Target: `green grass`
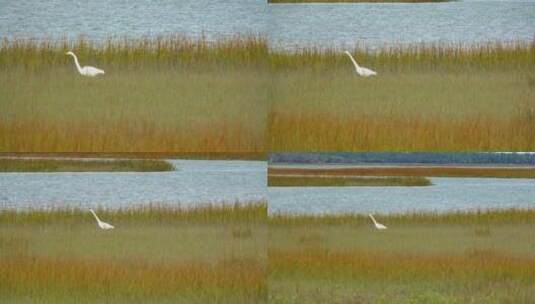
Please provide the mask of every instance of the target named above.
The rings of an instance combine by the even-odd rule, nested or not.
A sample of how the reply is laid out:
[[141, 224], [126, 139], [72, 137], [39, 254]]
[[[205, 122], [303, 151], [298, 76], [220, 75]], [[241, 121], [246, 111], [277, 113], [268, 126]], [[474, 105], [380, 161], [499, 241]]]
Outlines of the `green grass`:
[[[160, 39], [122, 40], [110, 40], [102, 45], [82, 40], [71, 42], [54, 41], [4, 40], [0, 47], [0, 152], [67, 152], [124, 153], [128, 152], [257, 154], [265, 151], [264, 142], [266, 107], [266, 80], [270, 78], [265, 67], [267, 48], [264, 39], [255, 37], [235, 37], [214, 42], [187, 39], [174, 36]], [[78, 75], [71, 57], [64, 54], [69, 49], [77, 54], [82, 65], [92, 65], [103, 69], [107, 72], [103, 77], [87, 78]]]
[[87, 303], [102, 302], [125, 303], [366, 303], [530, 303], [535, 286], [535, 241], [531, 235], [535, 225], [535, 211], [517, 209], [468, 212], [376, 215], [377, 220], [389, 227], [386, 231], [375, 231], [366, 215], [355, 214], [314, 216], [277, 214], [267, 218], [267, 202], [184, 208], [160, 205], [112, 210], [104, 209], [96, 210], [101, 219], [116, 225], [113, 231], [101, 231], [88, 211], [79, 209], [28, 210], [24, 211], [0, 210], [0, 294], [3, 300], [12, 303]]
[[[99, 153], [107, 154], [132, 152], [182, 154], [264, 155], [268, 151], [535, 151], [535, 57], [534, 44], [522, 42], [510, 44], [491, 43], [472, 46], [453, 44], [394, 46], [373, 50], [359, 47], [353, 52], [358, 62], [377, 71], [379, 76], [366, 79], [356, 76], [348, 58], [339, 50], [313, 47], [295, 51], [270, 50], [266, 39], [257, 36], [234, 37], [213, 42], [171, 36], [163, 38], [132, 40], [113, 39], [100, 44], [87, 41], [59, 41], [3, 40], [0, 49], [0, 152]], [[74, 50], [83, 65], [91, 65], [104, 69], [107, 75], [94, 79], [78, 76], [70, 57], [65, 55], [66, 50]]]
[[272, 63], [276, 70], [270, 90], [271, 109], [268, 118], [268, 146], [274, 152], [336, 151], [535, 151], [535, 55], [534, 44], [519, 43], [511, 45], [490, 44], [468, 47], [460, 45], [439, 45], [403, 46], [374, 50], [359, 49], [353, 53], [358, 62], [377, 71], [379, 76], [365, 79], [356, 75], [349, 58], [340, 51], [329, 49], [307, 49], [291, 53], [272, 53]]
[[268, 0], [268, 3], [276, 4], [279, 3], [434, 3], [443, 2], [456, 1], [454, 0]]
[[269, 296], [272, 303], [530, 303], [535, 287], [535, 242], [531, 232], [535, 227], [535, 212], [531, 210], [513, 210], [499, 211], [461, 212], [446, 214], [403, 214], [386, 216], [376, 215], [377, 220], [389, 227], [383, 232], [374, 229], [370, 220], [364, 215], [299, 216], [277, 215], [270, 219], [268, 252], [269, 266]]
[[267, 234], [265, 201], [243, 205], [207, 206], [190, 209], [162, 206], [113, 210], [97, 210], [97, 214], [105, 221], [113, 224], [116, 228], [110, 231], [101, 231], [88, 211], [77, 209], [67, 209], [16, 211], [0, 211], [0, 294], [2, 299], [10, 303], [89, 303], [102, 302], [125, 303], [263, 303], [266, 298], [266, 254]]
[[137, 159], [139, 160], [97, 160], [65, 159], [49, 159], [27, 158], [23, 159], [19, 158], [0, 158], [0, 172], [143, 172], [172, 171], [176, 169], [168, 162], [161, 160]]
[[368, 177], [346, 176], [340, 176], [296, 175], [272, 175], [268, 175], [268, 186], [273, 187], [323, 187], [366, 186], [375, 186], [379, 187], [390, 186], [426, 186], [431, 185], [430, 180], [424, 177]]

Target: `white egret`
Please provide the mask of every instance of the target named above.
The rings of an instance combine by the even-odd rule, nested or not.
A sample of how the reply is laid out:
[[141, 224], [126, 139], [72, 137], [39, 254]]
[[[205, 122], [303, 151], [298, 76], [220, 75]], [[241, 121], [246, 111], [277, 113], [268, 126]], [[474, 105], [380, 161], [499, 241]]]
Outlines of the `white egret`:
[[114, 226], [105, 222], [101, 221], [96, 214], [93, 209], [89, 209], [90, 211], [93, 215], [97, 221], [98, 225], [101, 229], [106, 230], [114, 229]]
[[73, 52], [70, 51], [66, 53], [66, 55], [70, 55], [74, 58], [75, 64], [80, 74], [84, 76], [93, 77], [97, 76], [100, 74], [104, 74], [106, 73], [102, 70], [91, 66], [87, 66], [81, 67], [76, 56]]
[[353, 57], [350, 52], [346, 51], [345, 50], [345, 54], [348, 55], [352, 62], [355, 68], [357, 73], [361, 76], [365, 77], [374, 76], [378, 74], [374, 71], [364, 67], [359, 66]]
[[385, 225], [378, 223], [375, 219], [372, 214], [369, 214], [369, 216], [372, 220], [376, 229], [380, 230], [384, 230], [388, 228]]

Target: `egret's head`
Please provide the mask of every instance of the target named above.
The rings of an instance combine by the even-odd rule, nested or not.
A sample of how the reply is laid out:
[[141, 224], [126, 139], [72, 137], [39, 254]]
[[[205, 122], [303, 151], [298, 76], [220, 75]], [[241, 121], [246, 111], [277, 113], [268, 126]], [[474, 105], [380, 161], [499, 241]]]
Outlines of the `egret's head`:
[[346, 50], [344, 53], [348, 55], [352, 55], [351, 54], [350, 52]]
[[74, 56], [74, 53], [71, 51], [69, 51], [65, 54], [68, 55]]

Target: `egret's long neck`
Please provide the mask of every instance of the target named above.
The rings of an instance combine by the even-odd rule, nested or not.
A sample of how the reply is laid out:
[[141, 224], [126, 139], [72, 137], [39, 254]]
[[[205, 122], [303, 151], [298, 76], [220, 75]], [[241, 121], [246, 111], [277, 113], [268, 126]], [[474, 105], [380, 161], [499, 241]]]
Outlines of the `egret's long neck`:
[[75, 63], [76, 66], [79, 72], [82, 73], [82, 70], [77, 58], [76, 55], [72, 54], [71, 55], [73, 56]]
[[350, 53], [346, 53], [349, 57], [354, 65], [356, 69], [359, 69], [360, 67], [357, 63], [356, 61]]
[[374, 217], [372, 217], [374, 216], [370, 214], [369, 216], [372, 220], [374, 223], [374, 224], [378, 224], [377, 223]]
[[97, 215], [96, 214], [93, 210], [90, 210], [90, 211], [93, 215], [99, 224], [101, 222]]

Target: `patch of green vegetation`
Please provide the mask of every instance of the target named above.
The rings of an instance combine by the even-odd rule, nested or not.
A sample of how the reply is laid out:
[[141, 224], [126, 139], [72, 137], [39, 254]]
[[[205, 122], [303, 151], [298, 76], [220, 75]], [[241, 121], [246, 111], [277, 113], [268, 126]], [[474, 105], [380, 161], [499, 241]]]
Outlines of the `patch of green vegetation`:
[[[472, 46], [440, 44], [386, 47], [371, 51], [361, 47], [352, 52], [357, 61], [379, 73], [376, 77], [364, 79], [356, 75], [349, 59], [339, 49], [307, 48], [295, 51], [271, 50], [263, 37], [234, 37], [213, 42], [171, 36], [157, 39], [123, 40], [117, 39], [99, 43], [82, 40], [68, 41], [2, 40], [0, 49], [0, 152], [60, 152], [95, 153], [156, 152], [173, 154], [188, 153], [221, 153], [229, 155], [262, 155], [268, 151], [535, 151], [534, 56], [533, 44], [521, 42], [510, 44], [495, 43]], [[92, 65], [106, 70], [106, 75], [92, 80], [78, 75], [70, 56], [64, 55], [67, 50], [75, 51], [83, 65]]]
[[163, 160], [135, 159], [131, 160], [92, 160], [76, 159], [53, 159], [31, 158], [0, 158], [0, 172], [146, 172], [169, 171], [175, 170], [172, 164]]
[[426, 186], [431, 185], [431, 181], [424, 177], [369, 177], [347, 176], [335, 176], [301, 175], [268, 175], [268, 186], [275, 187], [333, 187], [356, 186]]
[[447, 2], [456, 1], [454, 0], [268, 0], [268, 3], [276, 4], [279, 3], [432, 3]]
[[334, 178], [338, 176], [351, 176], [398, 177], [450, 177], [505, 178], [535, 178], [535, 168], [530, 166], [525, 167], [521, 166], [514, 167], [504, 166], [440, 166], [353, 166], [355, 167], [335, 168], [308, 168], [284, 167], [268, 168], [268, 174], [277, 175], [328, 176]]
[[350, 61], [340, 50], [332, 49], [311, 48], [293, 52], [271, 54], [271, 62], [275, 68], [273, 84], [270, 89], [271, 106], [268, 127], [268, 145], [273, 152], [370, 151], [535, 151], [535, 91], [531, 81], [535, 76], [535, 44], [525, 43], [506, 45], [497, 43], [476, 46], [448, 45], [395, 46], [371, 51], [363, 48], [353, 51], [354, 58], [362, 65], [378, 72], [377, 76], [368, 78], [358, 77]]

